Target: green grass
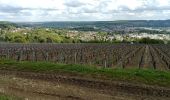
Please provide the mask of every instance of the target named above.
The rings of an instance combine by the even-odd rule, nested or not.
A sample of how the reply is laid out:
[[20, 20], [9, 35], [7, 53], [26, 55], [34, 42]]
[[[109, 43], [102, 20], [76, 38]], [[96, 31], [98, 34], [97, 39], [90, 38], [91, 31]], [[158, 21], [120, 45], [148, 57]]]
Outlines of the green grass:
[[0, 100], [21, 100], [21, 99], [11, 96], [3, 95], [5, 94], [0, 94]]
[[0, 95], [0, 100], [13, 100], [9, 97], [4, 95]]
[[170, 72], [168, 71], [149, 70], [135, 69], [113, 69], [101, 68], [97, 68], [93, 66], [84, 65], [66, 64], [59, 64], [48, 62], [29, 62], [25, 61], [19, 62], [8, 60], [0, 60], [0, 69], [5, 69], [23, 71], [27, 71], [44, 72], [48, 72], [59, 73], [57, 72], [64, 73], [68, 73], [73, 74], [80, 75], [84, 77], [89, 77], [106, 80], [114, 80], [130, 82], [135, 83], [139, 83], [152, 85], [169, 87], [170, 81]]

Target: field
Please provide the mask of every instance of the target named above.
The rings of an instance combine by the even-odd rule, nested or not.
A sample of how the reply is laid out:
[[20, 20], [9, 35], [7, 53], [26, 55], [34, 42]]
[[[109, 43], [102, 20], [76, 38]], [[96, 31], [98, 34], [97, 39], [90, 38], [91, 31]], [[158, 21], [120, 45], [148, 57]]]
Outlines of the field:
[[23, 98], [23, 100], [152, 100], [169, 100], [170, 94], [170, 71], [169, 73], [170, 65], [170, 45], [155, 45], [133, 44], [0, 44], [0, 58], [1, 56], [0, 65], [0, 92], [7, 95], [11, 95], [15, 97]]
[[150, 69], [165, 70], [169, 70], [170, 68], [170, 45], [154, 45], [134, 44], [132, 45], [130, 44], [81, 44], [0, 44], [0, 57], [4, 59], [12, 59], [18, 61], [46, 61], [58, 63], [71, 64], [93, 65], [94, 66], [109, 68], [122, 68], [129, 69], [127, 68], [144, 69]]

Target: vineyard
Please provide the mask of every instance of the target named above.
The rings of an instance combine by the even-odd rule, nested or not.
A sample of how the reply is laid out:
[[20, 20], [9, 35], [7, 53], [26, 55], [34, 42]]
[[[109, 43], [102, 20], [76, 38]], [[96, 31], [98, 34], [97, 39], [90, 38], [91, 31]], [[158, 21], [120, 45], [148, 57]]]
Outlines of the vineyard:
[[169, 70], [170, 68], [170, 45], [155, 45], [133, 44], [0, 44], [0, 55], [1, 59], [12, 59], [18, 61], [48, 61], [57, 63], [74, 64], [92, 65], [95, 66], [109, 68], [127, 68], [125, 69], [131, 68], [148, 69]]

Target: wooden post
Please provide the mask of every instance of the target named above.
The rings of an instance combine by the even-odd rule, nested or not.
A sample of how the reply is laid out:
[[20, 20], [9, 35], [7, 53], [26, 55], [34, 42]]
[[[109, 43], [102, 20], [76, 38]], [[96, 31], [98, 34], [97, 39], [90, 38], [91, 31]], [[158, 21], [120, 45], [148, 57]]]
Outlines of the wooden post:
[[49, 59], [49, 54], [50, 53], [46, 52], [46, 61], [50, 60]]
[[77, 61], [77, 52], [75, 52], [74, 57], [74, 62], [76, 65]]
[[104, 62], [104, 67], [107, 68], [107, 63], [106, 58]]
[[35, 51], [33, 51], [33, 56], [32, 54], [33, 58], [33, 61], [35, 61]]
[[156, 62], [154, 60], [153, 64], [155, 70], [156, 68]]
[[9, 59], [9, 48], [7, 51], [7, 59]]
[[21, 61], [22, 59], [22, 53], [24, 52], [20, 51], [17, 58], [17, 61]]

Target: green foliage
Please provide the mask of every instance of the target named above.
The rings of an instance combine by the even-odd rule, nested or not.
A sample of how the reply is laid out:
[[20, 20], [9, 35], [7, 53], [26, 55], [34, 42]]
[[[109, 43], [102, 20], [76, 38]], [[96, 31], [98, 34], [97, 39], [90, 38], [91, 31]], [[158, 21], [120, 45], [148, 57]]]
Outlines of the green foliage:
[[14, 42], [19, 43], [26, 43], [26, 39], [24, 37], [20, 36], [15, 36], [14, 38]]
[[92, 40], [88, 41], [81, 41], [81, 43], [110, 43], [108, 41], [98, 40]]
[[56, 31], [51, 30], [47, 31], [49, 30], [41, 29], [32, 29], [34, 30], [20, 31], [14, 32], [5, 30], [8, 32], [4, 33], [5, 35], [3, 39], [3, 34], [1, 34], [1, 40], [3, 40], [7, 42], [11, 42], [14, 43], [12, 42], [21, 43], [34, 43], [34, 42], [38, 43], [36, 42], [41, 43], [61, 43], [65, 38], [63, 36], [56, 33], [54, 32]]
[[5, 29], [9, 29], [14, 28], [19, 26], [17, 24], [6, 21], [0, 21], [0, 28]]
[[164, 41], [156, 39], [144, 38], [143, 38], [139, 40], [139, 43], [150, 44], [164, 44]]
[[16, 32], [13, 33], [11, 32], [7, 33], [5, 35], [5, 40], [11, 42], [24, 43], [26, 43], [26, 39], [24, 35]]
[[[4, 42], [19, 43], [129, 43], [132, 41], [127, 38], [129, 37], [123, 37], [126, 38], [122, 41], [116, 40], [107, 40], [108, 37], [107, 36], [114, 34], [121, 34], [121, 32], [117, 31], [113, 33], [111, 33], [100, 31], [94, 32], [95, 35], [90, 35], [89, 38], [89, 40], [86, 36], [88, 36], [88, 31], [87, 34], [79, 31], [78, 33], [74, 32], [76, 33], [69, 32], [70, 30], [61, 29], [45, 28], [29, 28], [31, 29], [23, 28], [17, 28], [15, 27], [11, 28], [7, 27], [9, 28], [4, 28], [0, 30], [0, 42]], [[135, 43], [155, 44], [161, 44], [165, 42], [161, 40], [150, 39], [148, 38], [142, 38], [144, 39], [136, 40], [131, 40]], [[3, 22], [3, 26], [5, 23], [9, 24], [8, 22]], [[1, 23], [0, 21], [0, 27], [1, 25], [2, 21]], [[84, 36], [87, 38], [84, 38], [82, 37]], [[70, 38], [69, 36], [68, 34], [70, 34]], [[90, 38], [90, 36], [92, 36], [92, 38]], [[122, 22], [124, 22], [123, 20]], [[84, 39], [88, 39], [86, 40]]]
[[170, 41], [168, 41], [167, 44], [170, 44]]
[[5, 94], [0, 94], [0, 100], [21, 100], [21, 99], [16, 97], [4, 95]]
[[0, 95], [0, 100], [13, 100], [11, 98], [3, 95]]

